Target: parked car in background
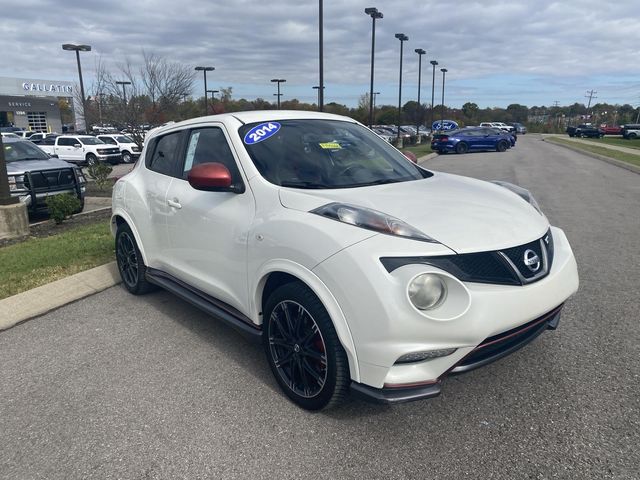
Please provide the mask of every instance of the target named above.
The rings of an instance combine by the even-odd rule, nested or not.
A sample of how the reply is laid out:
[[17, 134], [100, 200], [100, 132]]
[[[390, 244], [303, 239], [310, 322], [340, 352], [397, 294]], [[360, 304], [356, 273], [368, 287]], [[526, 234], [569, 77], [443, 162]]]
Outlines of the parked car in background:
[[[436, 397], [446, 376], [478, 368], [521, 348], [548, 329], [556, 329], [564, 302], [579, 288], [576, 261], [563, 230], [550, 225], [529, 190], [503, 182], [489, 182], [426, 170], [412, 163], [373, 132], [350, 118], [317, 112], [275, 111], [238, 112], [192, 119], [155, 130], [149, 137], [140, 162], [113, 187], [111, 224], [118, 268], [125, 288], [132, 294], [144, 294], [159, 285], [262, 343], [267, 362], [283, 393], [303, 409], [318, 410], [339, 405], [350, 391], [376, 402], [393, 403]], [[534, 364], [529, 367], [545, 373], [548, 366]]]
[[495, 150], [499, 152], [504, 152], [515, 144], [515, 137], [507, 132], [495, 128], [469, 127], [444, 133], [437, 133], [433, 135], [431, 142], [431, 149], [442, 154], [452, 152], [463, 154], [471, 151], [490, 150]]
[[523, 135], [527, 133], [527, 129], [526, 126], [521, 123], [515, 122], [509, 124], [514, 127], [516, 135], [517, 134], [523, 134]]
[[390, 143], [392, 143], [395, 137], [395, 136], [391, 134], [389, 130], [384, 129], [377, 127], [372, 127], [372, 131], [378, 135], [386, 141]]
[[3, 139], [8, 138], [15, 138], [20, 139], [21, 137], [21, 136], [13, 132], [0, 132], [0, 136], [1, 135]]
[[627, 124], [629, 125], [624, 125], [622, 129], [622, 134], [623, 138], [628, 139], [633, 139], [640, 138], [640, 124]]
[[62, 135], [55, 137], [53, 145], [41, 143], [40, 146], [43, 150], [51, 155], [57, 155], [60, 159], [77, 164], [91, 165], [99, 161], [115, 164], [120, 162], [122, 158], [120, 150], [117, 146], [108, 145], [103, 142], [94, 136], [82, 135]]
[[48, 138], [52, 138], [55, 139], [55, 137], [59, 136], [59, 134], [54, 132], [49, 133], [45, 132], [37, 132], [32, 134], [31, 134], [28, 139], [30, 141], [34, 143], [38, 144], [42, 143], [44, 139]]
[[131, 163], [137, 161], [141, 152], [140, 148], [133, 139], [128, 136], [120, 134], [107, 134], [103, 135], [97, 135], [97, 138], [104, 142], [105, 144], [118, 146], [122, 156], [122, 163]]
[[567, 126], [566, 133], [571, 137], [575, 137], [582, 138], [580, 137], [595, 138], [600, 138], [604, 136], [604, 131], [601, 129], [590, 124], [581, 124], [577, 126]]
[[26, 205], [30, 213], [47, 209], [46, 200], [48, 196], [68, 193], [77, 197], [81, 203], [80, 212], [83, 208], [86, 185], [86, 180], [80, 168], [57, 158], [52, 158], [35, 144], [26, 140], [21, 139], [3, 138], [3, 143], [10, 193]]
[[513, 126], [500, 122], [482, 122], [479, 127], [497, 128], [504, 131], [509, 132], [515, 132], [515, 128]]
[[601, 125], [600, 128], [604, 134], [605, 135], [621, 135], [622, 133], [623, 128], [621, 126], [611, 125]]

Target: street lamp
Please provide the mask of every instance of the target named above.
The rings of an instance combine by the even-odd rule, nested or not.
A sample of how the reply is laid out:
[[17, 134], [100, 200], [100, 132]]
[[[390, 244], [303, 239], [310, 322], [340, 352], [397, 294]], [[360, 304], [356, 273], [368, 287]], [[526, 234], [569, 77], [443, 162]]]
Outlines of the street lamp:
[[[318, 106], [320, 103], [320, 86], [314, 86], [311, 88], [318, 90]], [[322, 87], [323, 89], [325, 88], [323, 87]]]
[[[375, 108], [377, 95], [381, 94], [379, 93], [381, 92], [373, 92], [373, 110], [375, 115]], [[374, 119], [375, 121], [375, 116]]]
[[[277, 98], [277, 105], [278, 111], [280, 108], [280, 99], [282, 95], [280, 92], [280, 84], [287, 81], [284, 79], [271, 79], [271, 82], [276, 83], [277, 83], [277, 93], [273, 95], [278, 97]], [[321, 89], [318, 90], [321, 91]], [[321, 96], [321, 94], [318, 95]]]
[[[319, 70], [318, 109], [321, 113], [323, 111], [324, 103], [324, 89], [323, 62], [323, 0], [319, 0]], [[280, 100], [280, 96], [278, 96], [278, 104]]]
[[430, 63], [432, 65], [433, 69], [432, 87], [431, 116], [431, 124], [429, 128], [430, 130], [433, 128], [434, 118], [434, 98], [435, 76], [435, 68], [438, 64], [438, 62], [434, 60], [431, 60]]
[[441, 116], [441, 122], [440, 126], [442, 130], [444, 118], [444, 102], [445, 82], [445, 76], [448, 70], [445, 68], [441, 68], [440, 71], [441, 71], [443, 75], [442, 91], [442, 95]]
[[418, 90], [417, 101], [418, 105], [417, 114], [418, 112], [416, 123], [417, 121], [417, 126], [416, 131], [418, 139], [420, 139], [420, 134], [419, 129], [421, 117], [420, 112], [421, 106], [420, 102], [421, 84], [421, 56], [427, 53], [424, 49], [415, 49], [414, 51], [418, 54], [419, 58], [418, 86]]
[[205, 115], [207, 115], [208, 111], [207, 90], [207, 74], [206, 76], [207, 71], [211, 71], [215, 70], [215, 67], [205, 66], [196, 66], [195, 69], [197, 71], [203, 71], [204, 77], [204, 90], [205, 94], [204, 97], [204, 101]]
[[208, 90], [209, 93], [211, 93], [211, 99], [214, 100], [215, 100], [215, 94], [220, 92], [218, 91], [220, 90]]
[[375, 43], [375, 23], [376, 19], [383, 19], [383, 14], [374, 7], [369, 7], [364, 10], [367, 15], [371, 16], [372, 20], [372, 36], [371, 59], [370, 91], [369, 118], [369, 127], [371, 128], [373, 121], [373, 104], [374, 100], [373, 96], [374, 74], [374, 65]]
[[75, 51], [76, 55], [79, 78], [82, 100], [81, 99], [82, 106], [83, 120], [85, 124], [85, 130], [87, 129], [86, 120], [86, 101], [84, 89], [82, 73], [79, 52], [81, 51], [86, 52], [91, 51], [91, 45], [62, 44], [62, 49], [68, 51]]
[[123, 94], [124, 104], [126, 107], [127, 103], [126, 92], [125, 87], [126, 85], [130, 85], [133, 83], [129, 81], [116, 81], [115, 83], [119, 85], [122, 85]]
[[400, 143], [400, 134], [401, 112], [401, 102], [402, 80], [402, 71], [403, 49], [403, 43], [408, 40], [408, 36], [402, 33], [397, 33], [394, 37], [400, 40], [400, 57], [399, 80], [399, 88], [398, 111], [398, 119], [397, 136], [397, 140], [398, 146]]

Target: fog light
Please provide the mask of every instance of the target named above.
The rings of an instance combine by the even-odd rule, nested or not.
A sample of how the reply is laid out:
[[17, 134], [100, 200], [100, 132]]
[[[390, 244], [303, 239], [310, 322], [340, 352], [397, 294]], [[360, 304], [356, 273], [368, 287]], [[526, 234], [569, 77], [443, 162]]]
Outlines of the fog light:
[[452, 354], [457, 350], [454, 348], [445, 349], [435, 350], [420, 352], [414, 352], [400, 356], [395, 363], [398, 364], [409, 363], [413, 363], [435, 358], [446, 356]]
[[415, 307], [421, 310], [427, 310], [434, 309], [442, 303], [446, 297], [446, 287], [443, 281], [435, 274], [426, 273], [416, 276], [410, 283], [408, 287], [408, 293], [410, 300]]

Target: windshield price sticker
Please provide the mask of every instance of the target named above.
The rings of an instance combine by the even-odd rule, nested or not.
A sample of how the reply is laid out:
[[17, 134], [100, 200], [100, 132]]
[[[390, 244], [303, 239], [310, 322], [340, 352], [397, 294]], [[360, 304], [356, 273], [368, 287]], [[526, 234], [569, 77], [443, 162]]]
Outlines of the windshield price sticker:
[[319, 146], [323, 149], [340, 149], [342, 148], [340, 144], [335, 142], [328, 142], [324, 143], [319, 143]]
[[269, 122], [267, 123], [263, 123], [254, 127], [246, 134], [243, 140], [245, 144], [250, 145], [258, 143], [267, 139], [272, 136], [280, 130], [281, 126], [278, 122]]

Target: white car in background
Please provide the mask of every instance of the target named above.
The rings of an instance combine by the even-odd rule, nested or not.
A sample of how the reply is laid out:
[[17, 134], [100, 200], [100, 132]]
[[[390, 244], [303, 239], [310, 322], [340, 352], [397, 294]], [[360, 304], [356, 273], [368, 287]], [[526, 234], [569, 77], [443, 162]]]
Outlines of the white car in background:
[[283, 392], [299, 406], [314, 411], [340, 404], [349, 391], [378, 402], [394, 403], [437, 396], [448, 374], [471, 370], [508, 355], [546, 330], [557, 328], [563, 303], [578, 289], [577, 265], [563, 230], [551, 226], [529, 191], [509, 183], [484, 181], [426, 170], [412, 163], [375, 133], [350, 118], [315, 112], [253, 111], [197, 118], [153, 130], [147, 140], [141, 161], [114, 185], [111, 222], [118, 266], [125, 288], [138, 295], [159, 285], [262, 343], [269, 365]]
[[137, 161], [141, 152], [140, 148], [133, 139], [126, 135], [120, 134], [102, 134], [96, 136], [106, 144], [111, 145], [115, 145], [119, 147], [122, 157], [122, 163], [131, 163]]
[[510, 133], [515, 133], [515, 127], [506, 124], [502, 122], [484, 122], [480, 123], [480, 127], [498, 128], [498, 129], [506, 131]]

